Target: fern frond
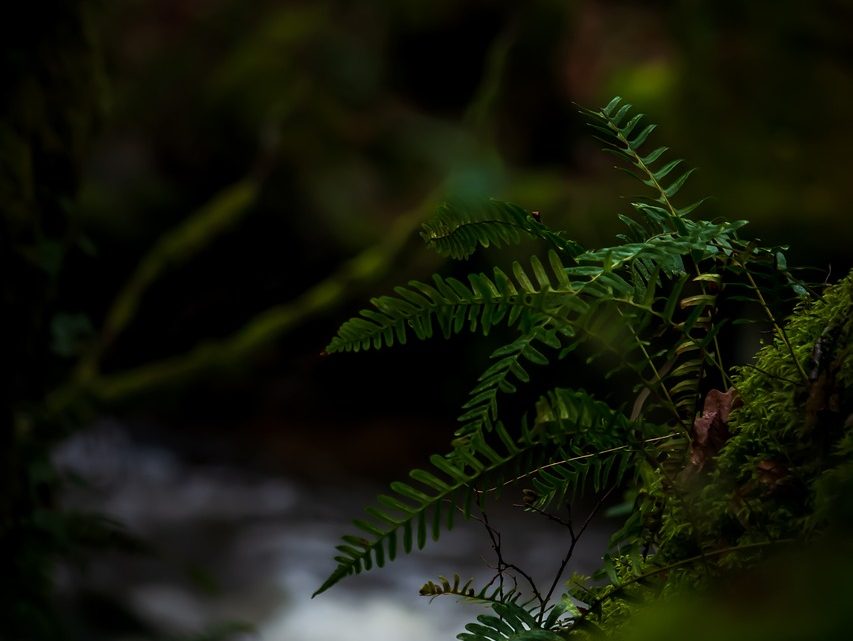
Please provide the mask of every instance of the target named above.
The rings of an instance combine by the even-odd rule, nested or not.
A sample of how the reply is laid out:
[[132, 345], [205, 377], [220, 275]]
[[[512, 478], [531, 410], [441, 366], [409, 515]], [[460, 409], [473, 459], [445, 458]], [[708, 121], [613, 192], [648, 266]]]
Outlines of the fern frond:
[[524, 366], [524, 361], [537, 365], [548, 365], [549, 359], [539, 348], [559, 349], [562, 345], [559, 334], [566, 336], [574, 336], [574, 330], [569, 325], [561, 327], [561, 332], [549, 327], [551, 318], [545, 316], [529, 331], [523, 334], [513, 342], [494, 351], [490, 357], [496, 361], [479, 377], [477, 385], [471, 390], [469, 399], [463, 406], [464, 413], [457, 419], [463, 424], [456, 432], [456, 437], [464, 437], [482, 430], [490, 431], [498, 415], [497, 398], [498, 392], [515, 393], [517, 382], [528, 383], [531, 377]]
[[566, 458], [561, 462], [545, 466], [539, 470], [532, 482], [535, 498], [528, 504], [537, 510], [546, 510], [553, 505], [562, 505], [567, 501], [571, 503], [591, 486], [592, 490], [597, 493], [609, 483], [615, 486], [620, 485], [634, 464], [635, 451], [625, 448], [587, 454], [578, 454]]
[[630, 163], [639, 173], [630, 172], [640, 181], [655, 192], [654, 201], [660, 203], [674, 217], [686, 216], [700, 205], [702, 201], [678, 209], [672, 201], [682, 188], [695, 169], [682, 169], [683, 159], [678, 159], [665, 162], [661, 160], [668, 150], [666, 146], [647, 151], [643, 147], [656, 126], [655, 124], [643, 124], [644, 114], [637, 114], [629, 117], [632, 105], [623, 102], [619, 96], [597, 111], [581, 108], [580, 113], [587, 119], [587, 123], [595, 132], [596, 138], [605, 145], [605, 150]]
[[505, 485], [528, 476], [525, 472], [559, 458], [560, 448], [567, 439], [582, 435], [591, 442], [601, 442], [609, 426], [628, 420], [582, 390], [555, 390], [549, 404], [553, 411], [528, 430], [522, 422], [521, 436], [513, 438], [500, 421], [494, 425], [495, 442], [488, 443], [481, 432], [464, 440], [450, 455], [431, 457], [432, 471], [414, 469], [409, 475], [418, 485], [399, 482], [391, 484], [391, 494], [378, 496], [378, 506], [367, 508], [371, 521], [359, 520], [354, 522], [363, 534], [344, 536], [342, 544], [338, 546], [337, 567], [314, 595], [320, 594], [347, 576], [371, 569], [375, 565], [382, 567], [386, 559], [393, 560], [401, 549], [409, 554], [416, 544], [422, 550], [430, 537], [437, 541], [443, 529], [451, 529], [457, 510], [467, 519], [478, 486], [494, 493]]
[[[681, 170], [682, 159], [674, 160], [661, 164], [661, 159], [669, 148], [660, 147], [648, 152], [643, 151], [643, 146], [656, 125], [652, 124], [640, 125], [644, 117], [641, 113], [630, 117], [631, 106], [617, 97], [598, 111], [580, 109], [599, 140], [606, 145], [606, 150], [631, 164], [640, 174], [632, 174], [657, 194], [651, 203], [635, 203], [634, 207], [645, 220], [646, 226], [623, 216], [636, 242], [627, 242], [620, 247], [590, 252], [578, 258], [603, 261], [605, 266], [630, 264], [635, 281], [648, 280], [658, 269], [671, 278], [685, 271], [682, 256], [690, 256], [697, 278], [704, 276], [697, 264], [731, 247], [730, 239], [735, 239], [735, 232], [745, 222], [713, 224], [707, 221], [691, 221], [685, 217], [703, 201], [678, 209], [672, 201], [692, 173], [693, 169]], [[686, 352], [698, 350], [698, 356], [675, 368], [671, 376], [680, 379], [669, 387], [663, 387], [663, 380], [640, 342], [636, 328], [632, 328], [647, 362], [655, 373], [656, 384], [662, 388], [668, 403], [680, 418], [682, 424], [689, 423], [698, 406], [699, 383], [706, 361], [720, 369], [723, 379], [727, 377], [721, 365], [706, 348], [717, 334], [712, 315], [716, 307], [716, 296], [710, 295], [702, 282], [702, 295], [680, 301], [682, 308], [693, 307], [695, 313], [690, 314], [682, 329], [683, 339], [674, 351], [679, 357]], [[706, 336], [698, 339], [689, 332], [695, 326], [707, 329]], [[672, 361], [672, 353], [667, 360]]]
[[[600, 262], [615, 270], [621, 268], [641, 259], [646, 268], [660, 267], [665, 274], [671, 277], [685, 270], [680, 258], [689, 255], [697, 262], [718, 255], [721, 251], [719, 245], [720, 239], [731, 237], [736, 230], [745, 225], [746, 221], [712, 223], [708, 221], [687, 221], [682, 233], [671, 231], [660, 233], [638, 242], [626, 243], [618, 246], [588, 251], [577, 257], [578, 262]], [[634, 205], [643, 212], [651, 209], [638, 203]]]
[[458, 333], [467, 327], [472, 333], [479, 329], [485, 336], [493, 326], [505, 320], [509, 326], [519, 324], [524, 332], [541, 313], [558, 314], [567, 309], [581, 310], [586, 306], [570, 283], [559, 257], [551, 251], [552, 276], [535, 256], [530, 261], [533, 280], [518, 262], [513, 264], [513, 278], [496, 267], [491, 278], [483, 274], [470, 274], [467, 285], [456, 279], [433, 275], [434, 286], [412, 280], [407, 287], [395, 287], [396, 296], [383, 296], [370, 300], [375, 309], [361, 310], [360, 316], [345, 322], [326, 349], [327, 353], [364, 350], [406, 342], [410, 332], [420, 339], [431, 338], [436, 322], [445, 338]]
[[[549, 433], [555, 431], [566, 435], [566, 445], [552, 462], [531, 470], [535, 498], [529, 505], [541, 510], [556, 502], [560, 503], [568, 497], [573, 498], [586, 489], [589, 482], [597, 492], [609, 479], [618, 484], [632, 466], [635, 453], [630, 447], [635, 430], [655, 432], [656, 428], [633, 423], [625, 416], [581, 391], [557, 388], [542, 396], [537, 402], [535, 425], [547, 425]], [[584, 425], [583, 431], [578, 431], [573, 427], [578, 424]]]
[[558, 618], [565, 610], [559, 603], [552, 612], [556, 612], [557, 616], [551, 621], [550, 615], [547, 626], [541, 623], [522, 607], [512, 603], [498, 603], [491, 606], [497, 616], [487, 615], [481, 615], [477, 617], [477, 623], [471, 623], [465, 626], [465, 631], [456, 636], [461, 641], [563, 641], [563, 637], [553, 630], [562, 628], [558, 622]]
[[[431, 600], [440, 596], [452, 596], [477, 603], [494, 604], [508, 603], [517, 604], [523, 594], [514, 588], [506, 590], [500, 585], [494, 587], [487, 585], [478, 590], [472, 587], [474, 579], [470, 579], [463, 584], [459, 575], [454, 573], [452, 584], [445, 576], [438, 576], [439, 582], [429, 581], [420, 588], [419, 595], [429, 597]], [[532, 613], [535, 608], [531, 609], [528, 602], [520, 605]]]
[[569, 258], [581, 252], [582, 248], [577, 243], [563, 238], [559, 233], [552, 230], [531, 213], [514, 204], [495, 200], [468, 203], [448, 202], [441, 205], [435, 215], [422, 225], [421, 236], [427, 245], [442, 255], [457, 259], [467, 258], [480, 246], [486, 248], [491, 246], [496, 248], [519, 243], [524, 235], [545, 240], [565, 258]]
[[540, 397], [536, 404], [536, 416], [534, 426], [539, 428], [547, 426], [547, 431], [580, 436], [593, 447], [608, 447], [613, 445], [613, 439], [629, 430], [632, 424], [630, 420], [619, 412], [614, 410], [606, 403], [599, 401], [583, 390], [566, 388], [555, 388]]
[[418, 549], [422, 549], [430, 536], [435, 540], [439, 539], [442, 529], [452, 529], [455, 513], [458, 509], [466, 519], [470, 513], [470, 505], [474, 495], [474, 484], [500, 481], [515, 474], [530, 463], [530, 457], [538, 449], [540, 458], [553, 438], [553, 434], [524, 432], [519, 439], [513, 439], [499, 422], [494, 428], [501, 444], [489, 445], [481, 436], [467, 440], [464, 450], [459, 448], [447, 456], [434, 455], [430, 460], [434, 469], [430, 471], [415, 469], [409, 475], [419, 485], [397, 482], [391, 484], [391, 494], [378, 496], [379, 506], [367, 508], [371, 521], [355, 520], [355, 524], [364, 534], [357, 536], [344, 536], [342, 544], [338, 546], [337, 567], [314, 595], [320, 594], [345, 577], [371, 569], [374, 564], [382, 568], [386, 558], [393, 560], [401, 549], [409, 554], [416, 543]]
[[[537, 424], [547, 424], [550, 430], [566, 433], [565, 444], [561, 449], [559, 458], [531, 469], [527, 475], [531, 477], [532, 491], [525, 491], [525, 504], [537, 511], [546, 510], [552, 506], [574, 501], [577, 496], [591, 490], [597, 493], [609, 486], [618, 486], [637, 478], [646, 461], [656, 459], [658, 451], [674, 447], [684, 447], [683, 435], [672, 431], [666, 426], [647, 422], [633, 421], [606, 405], [574, 390], [556, 388], [544, 396], [537, 403]], [[578, 412], [587, 417], [582, 421], [586, 428], [579, 433], [570, 426], [578, 421]]]
[[474, 598], [477, 594], [486, 592], [486, 587], [478, 592], [472, 587], [473, 579], [470, 579], [461, 585], [461, 579], [458, 574], [454, 574], [454, 579], [452, 585], [447, 578], [443, 576], [439, 576], [439, 584], [435, 583], [431, 580], [422, 586], [419, 592], [420, 596], [428, 596], [431, 600], [438, 596], [450, 595], [465, 598]]

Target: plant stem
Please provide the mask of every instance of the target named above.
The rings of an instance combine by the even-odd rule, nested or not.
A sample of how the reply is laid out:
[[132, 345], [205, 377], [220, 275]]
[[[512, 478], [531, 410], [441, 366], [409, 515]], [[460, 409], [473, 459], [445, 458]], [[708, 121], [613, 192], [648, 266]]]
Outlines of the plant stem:
[[779, 336], [787, 348], [797, 369], [802, 377], [803, 381], [808, 382], [809, 378], [798, 359], [785, 331], [777, 322], [775, 317], [771, 311], [761, 291], [750, 272], [743, 263], [738, 263], [744, 272], [750, 284], [758, 299], [760, 305]]

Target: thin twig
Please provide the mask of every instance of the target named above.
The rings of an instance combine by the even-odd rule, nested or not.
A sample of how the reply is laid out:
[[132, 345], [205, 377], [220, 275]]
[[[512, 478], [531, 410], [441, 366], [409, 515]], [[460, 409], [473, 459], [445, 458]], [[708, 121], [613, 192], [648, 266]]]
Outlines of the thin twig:
[[[492, 546], [497, 558], [497, 565], [496, 569], [499, 582], [499, 587], [501, 591], [501, 596], [504, 596], [503, 586], [504, 584], [504, 571], [511, 570], [515, 572], [526, 580], [530, 587], [536, 600], [540, 605], [540, 609], [544, 609], [544, 601], [538, 588], [535, 582], [531, 576], [516, 564], [507, 562], [504, 558], [501, 546], [500, 533], [489, 523], [488, 516], [480, 505], [481, 518], [472, 515], [472, 518], [483, 524], [486, 529], [490, 539]], [[493, 584], [494, 578], [487, 585]]]
[[541, 622], [544, 616], [546, 606], [550, 600], [556, 587], [563, 575], [568, 564], [581, 537], [602, 505], [617, 486], [613, 486], [599, 497], [594, 506], [589, 512], [580, 529], [575, 533], [570, 520], [569, 527], [571, 542], [566, 554], [562, 560], [559, 568], [545, 596], [544, 603], [539, 615], [539, 621]]
[[750, 286], [757, 296], [760, 305], [779, 336], [787, 348], [791, 356], [793, 361], [804, 381], [808, 382], [809, 379], [801, 363], [800, 363], [785, 331], [778, 323], [751, 273], [741, 261], [739, 264], [750, 283]]
[[520, 504], [514, 504], [513, 507], [521, 508], [535, 513], [545, 517], [550, 520], [563, 526], [568, 528], [571, 531], [573, 527], [571, 521], [567, 521], [554, 514], [538, 508], [532, 505]]

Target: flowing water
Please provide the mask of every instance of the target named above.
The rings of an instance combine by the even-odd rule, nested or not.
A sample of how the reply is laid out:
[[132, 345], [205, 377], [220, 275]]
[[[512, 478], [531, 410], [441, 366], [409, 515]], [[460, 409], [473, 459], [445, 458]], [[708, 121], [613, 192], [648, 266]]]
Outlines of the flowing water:
[[[335, 487], [313, 485], [281, 477], [264, 476], [234, 467], [190, 463], [169, 449], [135, 442], [119, 424], [105, 422], [65, 443], [56, 454], [57, 464], [87, 481], [70, 490], [65, 500], [68, 507], [94, 510], [118, 520], [150, 544], [151, 554], [135, 555], [107, 552], [97, 555], [84, 571], [64, 567], [57, 578], [62, 592], [70, 599], [81, 593], [105, 593], [142, 622], [167, 635], [193, 635], [227, 621], [250, 622], [256, 631], [246, 636], [271, 641], [432, 641], [451, 639], [481, 612], [483, 607], [443, 597], [431, 601], [417, 594], [424, 581], [457, 572], [481, 585], [493, 576], [494, 555], [483, 525], [464, 521], [422, 552], [400, 557], [382, 570], [351, 577], [313, 600], [311, 594], [335, 566], [332, 557], [340, 534], [352, 532], [351, 519], [363, 516], [362, 509], [381, 488], [355, 479]], [[561, 526], [508, 505], [487, 509], [491, 524], [500, 531], [503, 555], [547, 587], [568, 544], [568, 532]], [[569, 570], [589, 574], [597, 567], [611, 524], [596, 519], [580, 544]]]

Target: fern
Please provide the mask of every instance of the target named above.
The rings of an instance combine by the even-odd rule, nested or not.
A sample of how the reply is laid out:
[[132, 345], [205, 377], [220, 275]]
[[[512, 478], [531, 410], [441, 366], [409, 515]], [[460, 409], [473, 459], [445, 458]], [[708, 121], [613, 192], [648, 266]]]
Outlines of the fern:
[[566, 610], [560, 605], [555, 607], [545, 622], [541, 623], [530, 614], [525, 608], [509, 602], [493, 604], [492, 608], [497, 617], [490, 615], [481, 615], [477, 617], [477, 623], [471, 623], [465, 626], [466, 631], [456, 636], [461, 641], [562, 641], [563, 637], [555, 631], [561, 629], [558, 618]]
[[483, 274], [470, 274], [468, 286], [454, 278], [433, 277], [434, 285], [410, 280], [409, 287], [395, 287], [396, 297], [384, 296], [372, 299], [373, 310], [362, 310], [361, 316], [345, 323], [326, 349], [328, 353], [354, 351], [393, 345], [396, 341], [404, 345], [410, 332], [420, 339], [432, 338], [436, 323], [446, 339], [467, 327], [472, 333], [479, 329], [485, 336], [493, 326], [505, 320], [509, 326], [519, 324], [524, 329], [529, 329], [537, 314], [557, 315], [567, 308], [582, 308], [584, 303], [576, 298], [558, 257], [551, 253], [556, 288], [541, 263], [535, 256], [530, 259], [534, 277], [533, 281], [518, 261], [512, 265], [513, 278], [496, 267], [491, 278]]
[[[473, 589], [473, 578], [462, 584], [460, 576], [455, 573], [452, 584], [446, 577], [439, 576], [439, 583], [429, 581], [420, 588], [419, 595], [428, 597], [432, 600], [441, 596], [451, 596], [473, 602], [490, 605], [510, 603], [517, 604], [523, 594], [514, 588], [506, 590], [500, 585], [493, 587], [487, 584], [479, 590]], [[535, 608], [530, 608], [529, 601], [519, 604], [532, 615]]]
[[[584, 595], [555, 592], [578, 537], [570, 523], [571, 547], [549, 589], [539, 592], [528, 576], [534, 595], [525, 601], [520, 591], [492, 583], [477, 591], [458, 577], [426, 583], [420, 593], [431, 598], [448, 595], [489, 605], [495, 615], [481, 615], [458, 636], [462, 641], [559, 640], [580, 626], [593, 626], [589, 616], [604, 617], [602, 603], [627, 597], [648, 577], [657, 576], [675, 541], [689, 550], [703, 549], [700, 543], [685, 541], [701, 530], [692, 500], [681, 487], [697, 470], [689, 468], [697, 436], [695, 425], [707, 389], [730, 387], [732, 379], [718, 343], [728, 324], [720, 315], [722, 302], [754, 301], [803, 376], [808, 377], [774, 310], [791, 297], [807, 296], [807, 288], [788, 271], [783, 248], [765, 247], [738, 237], [746, 222], [708, 221], [689, 217], [703, 201], [680, 206], [676, 201], [693, 171], [680, 159], [666, 160], [667, 147], [646, 147], [655, 126], [617, 97], [602, 109], [580, 111], [598, 138], [650, 192], [631, 203], [632, 215], [619, 215], [625, 229], [614, 246], [587, 250], [541, 222], [538, 216], [516, 205], [497, 201], [445, 204], [423, 227], [423, 241], [441, 255], [462, 260], [480, 248], [501, 248], [532, 237], [548, 244], [547, 261], [532, 255], [525, 265], [515, 261], [508, 270], [469, 274], [466, 281], [434, 275], [431, 283], [412, 281], [370, 301], [372, 307], [343, 324], [327, 348], [327, 353], [376, 349], [440, 333], [445, 339], [466, 331], [487, 335], [497, 326], [512, 336], [494, 352], [463, 406], [451, 453], [430, 458], [431, 470], [413, 469], [410, 482], [395, 482], [355, 525], [361, 533], [342, 537], [335, 569], [314, 595], [323, 592], [347, 576], [364, 572], [435, 540], [452, 527], [457, 514], [469, 519], [474, 498], [497, 495], [508, 484], [523, 484], [527, 509], [560, 520], [545, 511], [592, 493], [602, 501], [611, 488], [632, 487], [623, 506], [628, 517], [614, 536], [598, 577], [610, 582], [599, 588], [584, 588]], [[530, 365], [555, 367], [579, 354], [589, 363], [607, 357], [605, 379], [619, 373], [633, 378], [630, 398], [623, 394], [613, 407], [580, 390], [556, 388], [539, 397], [532, 420], [508, 427], [501, 419], [500, 398], [531, 381]], [[682, 553], [682, 568], [692, 564], [695, 557]], [[582, 613], [572, 599], [592, 604]]]
[[657, 124], [643, 124], [644, 114], [630, 115], [632, 106], [622, 101], [621, 97], [615, 97], [605, 107], [596, 111], [581, 108], [581, 112], [587, 119], [587, 124], [597, 133], [596, 138], [606, 145], [605, 150], [632, 165], [635, 171], [632, 175], [655, 192], [654, 201], [660, 204], [674, 217], [683, 217], [695, 210], [701, 204], [701, 200], [682, 208], [675, 207], [672, 200], [680, 191], [695, 169], [693, 168], [682, 170], [683, 159], [677, 159], [666, 162], [662, 160], [670, 148], [661, 146], [646, 152], [643, 148]]
[[402, 482], [391, 483], [391, 493], [377, 497], [379, 505], [366, 508], [372, 520], [356, 520], [355, 524], [364, 534], [359, 536], [347, 535], [338, 547], [337, 568], [315, 593], [320, 594], [345, 577], [371, 569], [374, 564], [381, 568], [387, 558], [394, 561], [400, 549], [409, 554], [415, 545], [422, 550], [430, 536], [437, 541], [443, 528], [452, 529], [455, 512], [459, 509], [464, 517], [468, 517], [474, 494], [472, 484], [515, 474], [523, 467], [522, 460], [544, 442], [527, 432], [515, 443], [499, 423], [495, 431], [502, 441], [504, 453], [500, 453], [483, 440], [472, 440], [463, 455], [458, 451], [449, 456], [434, 455], [431, 459], [432, 471], [414, 469], [409, 476], [419, 485], [415, 486]]
[[512, 394], [518, 389], [513, 382], [529, 383], [530, 376], [524, 366], [524, 361], [537, 365], [548, 365], [549, 359], [536, 345], [558, 349], [563, 345], [556, 330], [549, 328], [546, 318], [513, 342], [494, 351], [490, 356], [497, 361], [479, 377], [477, 386], [470, 391], [470, 398], [463, 406], [464, 413], [457, 419], [463, 424], [456, 433], [457, 438], [484, 430], [489, 430], [498, 416], [497, 396], [499, 391]]
[[479, 247], [500, 247], [519, 243], [523, 235], [548, 241], [564, 258], [572, 258], [583, 250], [579, 244], [566, 239], [543, 224], [537, 214], [532, 214], [514, 204], [491, 200], [486, 202], [453, 203], [449, 202], [442, 205], [432, 219], [424, 223], [421, 236], [426, 244], [442, 255], [457, 259], [467, 258]]
[[[535, 510], [542, 511], [567, 500], [571, 502], [589, 489], [598, 494], [606, 485], [619, 486], [628, 479], [635, 480], [638, 462], [644, 461], [650, 449], [657, 449], [675, 437], [678, 433], [661, 434], [661, 426], [633, 421], [601, 402], [585, 403], [579, 409], [577, 391], [558, 388], [540, 398], [537, 404], [536, 425], [548, 425], [548, 430], [567, 434], [566, 444], [560, 449], [559, 458], [531, 471], [533, 489], [526, 493], [526, 503]], [[584, 421], [585, 430], [579, 431], [574, 429], [579, 411], [589, 414]]]
[[390, 493], [378, 497], [379, 505], [366, 508], [371, 520], [356, 520], [355, 525], [362, 532], [357, 535], [346, 535], [337, 549], [340, 554], [334, 558], [339, 565], [315, 593], [320, 594], [344, 578], [385, 564], [386, 560], [394, 560], [400, 551], [410, 553], [416, 545], [421, 550], [430, 538], [437, 541], [444, 529], [451, 529], [457, 511], [465, 518], [469, 517], [472, 502], [478, 491], [489, 490], [496, 492], [504, 485], [540, 465], [546, 464], [560, 452], [560, 445], [574, 434], [600, 431], [602, 426], [616, 420], [611, 409], [583, 392], [566, 390], [560, 397], [562, 414], [558, 420], [538, 422], [532, 429], [523, 428], [520, 436], [514, 439], [500, 422], [496, 423], [494, 432], [498, 442], [488, 444], [482, 435], [466, 440], [464, 447], [458, 447], [448, 456], [431, 456], [432, 470], [415, 469], [409, 474], [415, 485], [398, 481], [390, 485]]
[[537, 510], [545, 510], [555, 504], [562, 504], [565, 500], [572, 501], [590, 487], [596, 493], [602, 490], [606, 483], [611, 482], [614, 486], [619, 486], [634, 463], [633, 457], [635, 453], [627, 449], [619, 448], [614, 451], [594, 452], [583, 454], [576, 453], [559, 462], [550, 464], [540, 469], [532, 482], [533, 491], [528, 502]]

